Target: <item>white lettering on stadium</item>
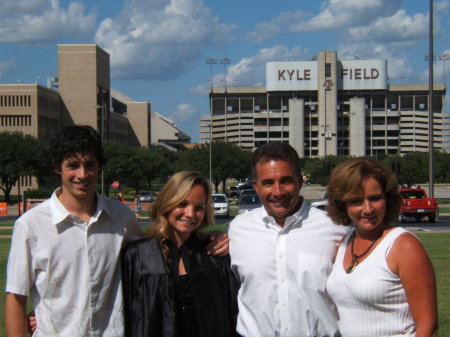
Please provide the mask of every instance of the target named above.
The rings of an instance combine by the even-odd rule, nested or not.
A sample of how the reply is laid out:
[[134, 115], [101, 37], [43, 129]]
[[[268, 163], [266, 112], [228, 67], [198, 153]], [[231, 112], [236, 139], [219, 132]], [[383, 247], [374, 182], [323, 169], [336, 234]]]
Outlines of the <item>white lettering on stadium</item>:
[[353, 79], [357, 80], [366, 79], [377, 79], [379, 76], [379, 70], [375, 68], [368, 69], [366, 68], [360, 69], [362, 68], [348, 69], [344, 68], [341, 72], [341, 78], [347, 77], [351, 80]]

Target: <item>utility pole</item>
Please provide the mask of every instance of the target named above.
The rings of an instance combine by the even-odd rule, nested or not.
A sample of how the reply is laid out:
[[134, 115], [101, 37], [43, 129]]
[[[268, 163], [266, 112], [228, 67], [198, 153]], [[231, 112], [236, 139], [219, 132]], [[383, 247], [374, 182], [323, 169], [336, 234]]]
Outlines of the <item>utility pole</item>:
[[429, 120], [429, 136], [428, 140], [429, 158], [429, 197], [434, 199], [434, 155], [433, 151], [434, 147], [433, 141], [434, 136], [433, 111], [433, 0], [429, 0], [429, 98], [428, 102]]

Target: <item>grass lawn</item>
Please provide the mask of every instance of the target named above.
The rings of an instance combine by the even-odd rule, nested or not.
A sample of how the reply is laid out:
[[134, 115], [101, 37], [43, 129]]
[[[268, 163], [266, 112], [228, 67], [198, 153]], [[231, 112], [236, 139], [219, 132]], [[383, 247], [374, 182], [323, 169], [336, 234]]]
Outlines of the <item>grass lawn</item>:
[[[440, 332], [439, 336], [444, 337], [450, 337], [450, 269], [448, 266], [450, 259], [450, 233], [419, 233], [418, 235], [422, 241], [427, 251], [431, 258], [435, 268], [437, 277]], [[4, 291], [5, 287], [6, 267], [7, 258], [9, 251], [10, 243], [10, 239], [0, 239], [0, 288]], [[6, 336], [4, 328], [4, 312], [5, 296], [3, 292], [0, 297], [0, 337]], [[207, 229], [216, 229], [221, 230], [225, 227], [223, 225]], [[0, 226], [6, 225], [4, 221], [0, 221]]]

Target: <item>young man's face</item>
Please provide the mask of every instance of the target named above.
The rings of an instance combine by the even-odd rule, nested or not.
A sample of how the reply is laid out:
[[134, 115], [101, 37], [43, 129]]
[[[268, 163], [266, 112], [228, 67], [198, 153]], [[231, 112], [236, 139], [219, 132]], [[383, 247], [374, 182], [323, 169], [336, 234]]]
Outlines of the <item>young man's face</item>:
[[282, 160], [271, 160], [267, 161], [261, 161], [256, 164], [256, 179], [253, 181], [254, 187], [258, 194], [262, 203], [268, 214], [274, 217], [276, 221], [280, 226], [284, 226], [284, 222], [286, 217], [295, 213], [298, 208], [300, 198], [299, 194], [301, 187], [302, 181], [298, 172], [295, 172], [293, 167], [289, 162]]
[[93, 196], [95, 192], [95, 187], [97, 182], [100, 169], [96, 158], [93, 153], [86, 153], [84, 154], [78, 153], [73, 156], [65, 158], [61, 164], [61, 169], [55, 172], [61, 176], [62, 192], [71, 197], [77, 200], [81, 200]]

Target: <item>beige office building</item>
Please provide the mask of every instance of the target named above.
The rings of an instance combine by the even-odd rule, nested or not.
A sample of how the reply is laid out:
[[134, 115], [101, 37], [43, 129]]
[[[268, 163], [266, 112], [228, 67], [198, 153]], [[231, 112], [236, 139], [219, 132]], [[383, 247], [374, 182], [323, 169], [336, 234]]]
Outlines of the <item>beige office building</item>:
[[[317, 59], [310, 61], [269, 62], [266, 66], [266, 86], [252, 87], [235, 86], [227, 87], [212, 87], [210, 94], [211, 113], [201, 117], [200, 137], [203, 141], [216, 140], [227, 140], [245, 148], [253, 150], [260, 145], [272, 141], [281, 141], [288, 142], [297, 150], [301, 157], [321, 157], [329, 155], [347, 155], [358, 156], [383, 154], [402, 154], [418, 151], [428, 151], [429, 110], [428, 105], [428, 84], [389, 84], [386, 60], [339, 60], [335, 51], [319, 52]], [[443, 111], [446, 89], [443, 84], [434, 84], [433, 115], [434, 149], [441, 150], [445, 148], [445, 136], [448, 132]]]
[[[51, 137], [65, 126], [75, 124], [88, 124], [100, 132], [104, 140], [111, 139], [133, 146], [162, 145], [175, 150], [190, 142], [190, 137], [179, 129], [171, 120], [151, 110], [150, 102], [138, 102], [115, 90], [110, 87], [110, 55], [97, 45], [58, 45], [58, 76], [48, 80], [47, 87], [37, 84], [0, 84], [0, 132], [9, 131], [17, 131], [49, 141]], [[21, 177], [23, 189], [36, 188], [35, 178], [30, 177]], [[17, 193], [17, 189], [13, 189], [13, 193]]]

